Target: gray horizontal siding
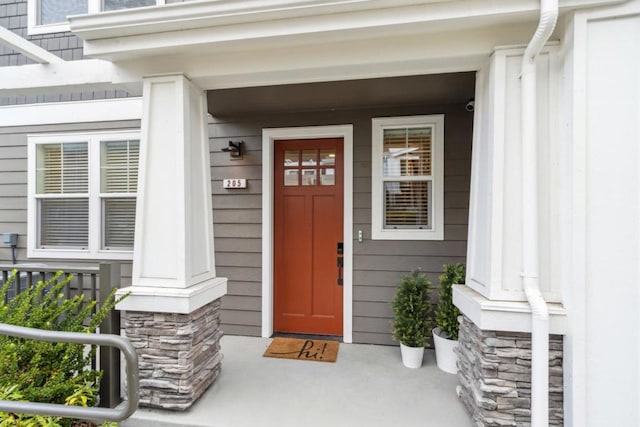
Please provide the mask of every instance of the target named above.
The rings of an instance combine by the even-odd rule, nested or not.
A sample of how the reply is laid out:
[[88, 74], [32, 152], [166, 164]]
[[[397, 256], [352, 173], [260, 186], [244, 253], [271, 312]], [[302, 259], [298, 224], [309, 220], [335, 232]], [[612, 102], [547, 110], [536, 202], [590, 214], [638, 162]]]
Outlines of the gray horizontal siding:
[[[354, 199], [354, 233], [362, 229], [365, 239], [362, 244], [354, 242], [353, 276], [354, 282], [353, 321], [355, 342], [379, 344], [391, 344], [391, 325], [392, 313], [390, 305], [400, 276], [409, 273], [412, 269], [421, 268], [432, 282], [436, 284], [444, 263], [465, 262], [468, 220], [471, 150], [472, 115], [466, 112], [463, 105], [450, 105], [440, 108], [385, 108], [369, 110], [305, 113], [269, 116], [216, 118], [209, 126], [211, 152], [214, 220], [218, 274], [229, 278], [229, 294], [223, 298], [222, 313], [223, 330], [228, 334], [260, 334], [261, 318], [260, 294], [261, 290], [261, 188], [262, 128], [268, 128], [352, 123], [354, 127]], [[371, 117], [445, 113], [445, 241], [371, 241]], [[230, 160], [228, 154], [220, 151], [231, 140], [244, 141], [247, 151], [242, 160]], [[244, 190], [224, 190], [221, 182], [223, 178], [248, 178], [249, 188]]]
[[[464, 261], [466, 251], [471, 139], [471, 117], [458, 105], [444, 109], [385, 109], [373, 111], [336, 112], [219, 120], [209, 125], [212, 172], [212, 193], [217, 275], [229, 278], [228, 295], [223, 298], [222, 311], [223, 330], [228, 334], [259, 335], [261, 326], [262, 174], [261, 128], [354, 123], [354, 231], [363, 230], [365, 241], [361, 244], [354, 242], [354, 341], [364, 343], [391, 344], [390, 333], [391, 310], [389, 304], [400, 276], [419, 266], [435, 284], [444, 263]], [[445, 240], [436, 242], [420, 241], [371, 241], [371, 166], [370, 129], [372, 116], [440, 113], [446, 113], [445, 172]], [[138, 122], [0, 129], [0, 232], [18, 232], [20, 236], [18, 253], [19, 261], [26, 261], [27, 185], [26, 133], [55, 132], [138, 127]], [[246, 151], [242, 160], [230, 160], [228, 154], [221, 151], [231, 139], [244, 141]], [[223, 178], [249, 178], [248, 189], [230, 190], [222, 188]], [[0, 247], [0, 262], [9, 262], [10, 250]], [[125, 283], [131, 272], [131, 266], [124, 267]], [[28, 260], [53, 264], [57, 260]]]
[[[236, 127], [211, 123], [209, 127], [210, 156], [213, 199], [213, 210], [217, 275], [228, 278], [228, 293], [222, 300], [221, 312], [222, 328], [225, 334], [257, 336], [261, 335], [261, 307], [262, 197], [262, 171], [261, 162], [262, 152], [261, 131], [256, 133], [255, 127], [240, 125]], [[243, 140], [243, 158], [239, 160], [230, 160], [228, 153], [220, 151], [232, 140]], [[229, 190], [223, 188], [221, 181], [226, 178], [248, 178], [248, 188]], [[226, 134], [219, 135], [223, 128], [227, 130]]]
[[225, 238], [221, 237], [216, 233], [215, 245], [217, 250], [229, 253], [238, 252], [261, 252], [261, 243], [262, 243], [260, 238], [245, 238], [241, 239], [233, 238]]
[[[19, 233], [17, 255], [18, 259], [26, 259], [27, 210], [27, 152], [26, 137], [17, 135], [0, 135], [0, 173], [0, 233]], [[0, 247], [0, 263], [11, 263], [11, 249], [4, 247]]]
[[[391, 344], [391, 322], [393, 315], [390, 304], [400, 277], [419, 267], [434, 285], [432, 295], [436, 295], [435, 286], [444, 263], [465, 262], [468, 219], [472, 131], [472, 117], [461, 106], [454, 105], [441, 109], [445, 116], [445, 182], [444, 241], [369, 241], [371, 234], [371, 191], [370, 172], [371, 144], [366, 132], [364, 138], [355, 135], [354, 172], [355, 183], [354, 192], [354, 229], [363, 231], [366, 240], [361, 244], [354, 243], [354, 341], [381, 344]], [[368, 121], [364, 126], [371, 126]]]

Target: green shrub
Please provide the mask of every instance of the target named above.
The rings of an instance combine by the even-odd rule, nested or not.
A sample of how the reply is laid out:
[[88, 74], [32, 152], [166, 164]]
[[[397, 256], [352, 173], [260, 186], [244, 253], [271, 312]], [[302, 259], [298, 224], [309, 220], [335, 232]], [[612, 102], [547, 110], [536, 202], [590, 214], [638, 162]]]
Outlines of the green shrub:
[[407, 346], [414, 347], [426, 347], [431, 331], [432, 320], [430, 316], [431, 303], [430, 296], [431, 283], [426, 279], [425, 275], [418, 270], [413, 270], [410, 276], [403, 276], [400, 281], [394, 298], [392, 301], [392, 306], [394, 311], [393, 330], [393, 338], [398, 341]]
[[459, 323], [457, 319], [460, 314], [459, 309], [453, 304], [452, 297], [452, 284], [463, 284], [465, 281], [465, 265], [461, 263], [455, 264], [444, 264], [444, 274], [439, 276], [440, 287], [439, 288], [439, 299], [435, 313], [435, 318], [436, 326], [439, 327], [444, 337], [454, 340], [458, 340]]
[[[93, 345], [85, 352], [86, 346], [78, 344], [38, 341], [5, 336], [0, 336], [0, 388], [19, 393], [21, 400], [36, 402], [63, 404], [81, 389], [84, 397], [83, 402], [88, 406], [94, 406], [97, 402], [97, 393], [102, 372], [90, 368], [96, 349]], [[58, 272], [53, 278], [29, 287], [5, 304], [5, 296], [15, 277], [15, 270], [10, 278], [0, 290], [0, 322], [15, 325], [48, 330], [93, 333], [117, 303], [114, 290], [95, 313], [96, 301], [85, 299], [83, 294], [66, 299], [65, 292], [72, 279], [71, 275], [64, 277], [62, 272]], [[64, 419], [62, 425], [69, 425], [70, 421]]]
[[[63, 419], [62, 417], [12, 413], [0, 412], [0, 427], [62, 427], [69, 424], [72, 421]], [[77, 388], [73, 395], [68, 397], [65, 404], [71, 406], [80, 406], [87, 407], [91, 396], [95, 396], [96, 390], [90, 385], [85, 385]], [[17, 388], [17, 385], [5, 388], [0, 388], [0, 400], [17, 401], [25, 401], [22, 395]], [[117, 427], [118, 423], [105, 422], [100, 427]]]

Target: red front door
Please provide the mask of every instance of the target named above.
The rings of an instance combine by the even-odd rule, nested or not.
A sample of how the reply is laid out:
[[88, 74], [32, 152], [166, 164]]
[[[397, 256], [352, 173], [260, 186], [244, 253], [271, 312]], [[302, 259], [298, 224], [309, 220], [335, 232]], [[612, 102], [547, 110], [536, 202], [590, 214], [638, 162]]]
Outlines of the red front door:
[[280, 332], [333, 335], [342, 335], [343, 307], [342, 269], [338, 265], [338, 246], [343, 243], [343, 138], [330, 139], [286, 140], [275, 142], [274, 213], [274, 330]]

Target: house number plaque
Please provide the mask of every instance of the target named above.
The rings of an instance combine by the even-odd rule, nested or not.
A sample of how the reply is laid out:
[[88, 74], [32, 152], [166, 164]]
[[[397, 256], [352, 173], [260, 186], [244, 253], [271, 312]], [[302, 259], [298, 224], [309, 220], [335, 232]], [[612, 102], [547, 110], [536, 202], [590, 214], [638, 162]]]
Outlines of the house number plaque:
[[247, 188], [247, 179], [223, 179], [223, 188], [226, 189], [242, 189]]

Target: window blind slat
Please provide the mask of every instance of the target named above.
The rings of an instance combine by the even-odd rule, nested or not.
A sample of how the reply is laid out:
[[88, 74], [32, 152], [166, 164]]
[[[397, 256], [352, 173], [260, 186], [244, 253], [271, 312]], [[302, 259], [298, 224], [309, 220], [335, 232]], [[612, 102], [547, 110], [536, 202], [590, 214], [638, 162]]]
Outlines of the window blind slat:
[[64, 199], [39, 199], [40, 237], [40, 247], [50, 246], [65, 247], [84, 247], [88, 246], [89, 221], [88, 218], [88, 199], [84, 198]]
[[432, 130], [430, 127], [420, 128], [385, 129], [383, 136], [383, 169], [384, 175], [388, 177], [403, 176], [430, 176], [432, 173]]
[[86, 142], [79, 143], [49, 144], [42, 144], [38, 146], [37, 153], [37, 176], [36, 191], [40, 194], [52, 194], [85, 193], [88, 191], [88, 147]]
[[136, 198], [107, 198], [103, 199], [104, 237], [104, 248], [132, 248], [134, 239]]
[[135, 140], [127, 140], [123, 141], [106, 141], [102, 143], [101, 170], [101, 191], [104, 193], [131, 193], [137, 191], [137, 178], [139, 155], [139, 142]]
[[406, 182], [398, 181], [388, 181], [384, 183], [384, 201], [385, 205], [384, 214], [384, 229], [419, 228], [430, 229], [432, 226], [430, 201], [431, 199], [431, 181]]

